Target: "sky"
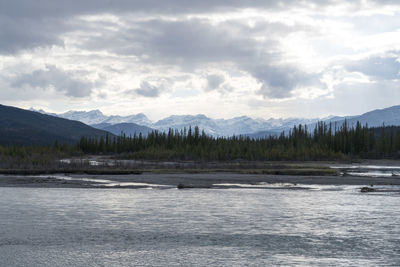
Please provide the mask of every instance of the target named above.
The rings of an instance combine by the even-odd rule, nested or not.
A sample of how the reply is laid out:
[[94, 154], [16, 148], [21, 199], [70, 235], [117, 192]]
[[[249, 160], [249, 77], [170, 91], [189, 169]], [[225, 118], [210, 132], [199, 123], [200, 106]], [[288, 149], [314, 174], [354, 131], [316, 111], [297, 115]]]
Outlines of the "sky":
[[321, 118], [331, 115], [357, 115], [371, 110], [400, 104], [400, 0], [288, 0], [284, 1], [268, 0], [118, 0], [73, 0], [65, 1], [43, 0], [0, 0], [0, 103], [25, 108], [34, 108], [59, 113], [69, 110], [87, 110], [98, 109], [108, 115], [114, 114], [125, 115], [143, 113], [155, 121], [170, 115], [203, 114], [213, 118], [230, 118], [244, 115], [255, 118], [285, 118], [292, 117]]

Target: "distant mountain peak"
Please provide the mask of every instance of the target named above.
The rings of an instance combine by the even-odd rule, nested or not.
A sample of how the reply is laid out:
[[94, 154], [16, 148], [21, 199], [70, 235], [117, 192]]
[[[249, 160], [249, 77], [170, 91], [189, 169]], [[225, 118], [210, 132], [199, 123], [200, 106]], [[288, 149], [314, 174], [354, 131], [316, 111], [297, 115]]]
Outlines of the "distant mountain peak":
[[100, 110], [96, 109], [97, 110], [83, 111], [77, 111], [71, 110], [64, 113], [62, 114], [91, 114], [100, 115], [104, 115]]

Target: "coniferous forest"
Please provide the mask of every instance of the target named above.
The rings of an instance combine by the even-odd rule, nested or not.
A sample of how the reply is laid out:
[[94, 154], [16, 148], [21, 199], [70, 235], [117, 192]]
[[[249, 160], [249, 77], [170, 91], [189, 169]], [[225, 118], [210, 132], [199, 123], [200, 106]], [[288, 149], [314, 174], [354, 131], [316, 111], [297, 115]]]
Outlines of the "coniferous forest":
[[264, 138], [254, 139], [244, 136], [222, 137], [217, 138], [207, 135], [197, 127], [185, 129], [180, 131], [171, 129], [167, 132], [154, 131], [145, 137], [141, 135], [112, 137], [108, 136], [96, 139], [82, 137], [77, 145], [62, 144], [56, 143], [51, 146], [0, 146], [0, 167], [12, 167], [15, 162], [19, 166], [36, 166], [51, 165], [54, 159], [66, 157], [81, 157], [87, 155], [108, 155], [116, 158], [146, 160], [161, 160], [178, 161], [183, 160], [206, 161], [229, 161], [233, 160], [254, 161], [274, 161], [285, 160], [290, 161], [372, 159], [400, 159], [400, 127], [387, 127], [369, 128], [358, 123], [352, 128], [346, 122], [339, 127], [321, 122], [311, 131], [302, 125], [296, 126], [287, 133], [282, 132], [279, 136], [269, 136]]
[[354, 126], [349, 126], [346, 121], [340, 126], [319, 122], [312, 131], [302, 125], [296, 126], [287, 133], [283, 132], [278, 136], [272, 136], [256, 139], [242, 136], [224, 137], [215, 138], [207, 135], [197, 127], [185, 129], [180, 131], [171, 129], [167, 132], [154, 131], [144, 138], [141, 134], [129, 137], [124, 135], [113, 138], [107, 137], [98, 139], [82, 138], [77, 146], [79, 150], [86, 154], [117, 154], [130, 159], [177, 160], [200, 160], [211, 161], [244, 160], [329, 160], [356, 158], [400, 158], [400, 127], [388, 127], [370, 128], [366, 125], [362, 126], [359, 122]]

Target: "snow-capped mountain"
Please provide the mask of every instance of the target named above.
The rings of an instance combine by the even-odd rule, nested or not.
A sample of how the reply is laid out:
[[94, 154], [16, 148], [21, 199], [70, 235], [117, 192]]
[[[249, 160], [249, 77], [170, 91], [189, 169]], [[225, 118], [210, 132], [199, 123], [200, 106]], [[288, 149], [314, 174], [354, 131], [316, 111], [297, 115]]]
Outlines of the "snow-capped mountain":
[[245, 116], [237, 117], [229, 119], [213, 119], [201, 114], [195, 115], [173, 115], [155, 122], [150, 121], [143, 113], [127, 116], [120, 116], [116, 115], [110, 116], [106, 116], [100, 110], [86, 111], [71, 111], [61, 114], [49, 114], [42, 110], [35, 110], [35, 111], [72, 120], [77, 120], [82, 122], [99, 128], [122, 123], [132, 123], [143, 126], [162, 131], [166, 131], [171, 128], [174, 129], [180, 129], [198, 126], [202, 130], [211, 135], [216, 136], [249, 135], [256, 134], [256, 136], [272, 133], [277, 134], [283, 131], [287, 131], [295, 125], [308, 125], [311, 131], [317, 121], [322, 121], [335, 123], [339, 126], [346, 120], [350, 126], [360, 121], [363, 125], [367, 123], [371, 127], [375, 127], [382, 126], [382, 124], [400, 126], [400, 106], [395, 106], [380, 110], [376, 110], [357, 116], [340, 117], [336, 116], [332, 116], [322, 119], [314, 119], [294, 118], [280, 119], [271, 118], [266, 120], [261, 118], [255, 119]]
[[189, 128], [190, 126], [194, 127], [197, 126], [208, 134], [215, 135], [217, 136], [221, 134], [222, 129], [215, 121], [209, 118], [204, 115], [198, 114], [200, 115], [173, 115], [158, 121], [153, 124], [153, 128], [157, 129], [161, 131], [166, 131], [170, 128], [177, 129]]
[[161, 120], [153, 124], [153, 128], [163, 131], [167, 130], [170, 128], [179, 129], [197, 126], [208, 134], [216, 136], [224, 136], [241, 135], [274, 129], [282, 129], [291, 128], [296, 124], [304, 124], [316, 121], [319, 119], [292, 119], [294, 118], [286, 119], [272, 119], [268, 120], [260, 119], [255, 119], [245, 116], [237, 117], [230, 119], [212, 119], [201, 114], [197, 115], [174, 115]]
[[110, 116], [105, 120], [104, 119], [103, 123], [115, 124], [124, 123], [134, 123], [140, 125], [150, 127], [148, 126], [152, 126], [153, 123], [142, 113], [138, 113], [140, 114], [125, 116], [120, 116], [116, 115]]
[[296, 125], [314, 124], [322, 119], [316, 118], [311, 119], [301, 118], [288, 118], [286, 119], [270, 119], [266, 122], [268, 122], [272, 125], [270, 129], [266, 129], [268, 130], [281, 131], [285, 131], [291, 129]]
[[51, 113], [47, 112], [42, 109], [38, 109], [30, 108], [30, 110], [44, 114], [54, 116], [71, 120], [77, 120], [89, 125], [95, 125], [97, 126], [102, 124], [109, 125], [113, 125], [123, 123], [133, 123], [144, 126], [151, 126], [153, 123], [142, 113], [134, 115], [124, 116], [115, 115], [107, 116], [103, 114], [100, 110], [84, 111], [70, 111], [63, 113], [59, 114]]
[[201, 114], [195, 115], [173, 115], [155, 122], [150, 121], [143, 113], [127, 116], [117, 116], [119, 115], [106, 116], [100, 110], [84, 111], [70, 111], [60, 114], [50, 114], [42, 110], [35, 110], [35, 111], [68, 119], [80, 121], [86, 124], [102, 129], [111, 125], [115, 125], [123, 123], [132, 123], [161, 131], [166, 131], [171, 128], [174, 129], [180, 129], [198, 126], [202, 130], [211, 135], [216, 136], [225, 136], [240, 135], [273, 129], [284, 129], [293, 127], [296, 124], [303, 124], [318, 120], [300, 119], [271, 119], [267, 120], [259, 118], [255, 119], [245, 116], [237, 117], [229, 119], [213, 119]]
[[84, 111], [69, 111], [65, 113], [59, 114], [56, 116], [63, 118], [71, 120], [77, 120], [89, 125], [102, 123], [102, 122], [108, 118], [108, 117], [103, 114], [100, 110], [93, 110], [88, 112]]
[[142, 113], [134, 115], [124, 116], [115, 115], [109, 116], [104, 115], [100, 110], [84, 111], [69, 111], [65, 113], [59, 114], [53, 114], [47, 113], [42, 110], [38, 110], [30, 109], [38, 112], [50, 115], [54, 115], [63, 118], [71, 120], [77, 120], [89, 125], [95, 125], [105, 123], [112, 125], [122, 123], [134, 123], [139, 125], [148, 126], [152, 125], [152, 122]]
[[230, 119], [220, 119], [216, 120], [216, 122], [222, 129], [222, 131], [223, 135], [227, 136], [235, 134], [235, 135], [239, 135], [246, 134], [250, 132], [255, 132], [271, 128], [272, 126], [269, 122], [262, 119], [253, 119], [249, 117], [245, 116], [240, 116], [242, 117], [238, 117]]

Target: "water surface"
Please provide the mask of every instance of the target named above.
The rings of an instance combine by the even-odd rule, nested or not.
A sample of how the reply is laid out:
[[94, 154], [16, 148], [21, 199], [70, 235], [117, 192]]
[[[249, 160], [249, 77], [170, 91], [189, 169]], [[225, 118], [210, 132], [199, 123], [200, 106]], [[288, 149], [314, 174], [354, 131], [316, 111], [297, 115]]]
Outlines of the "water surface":
[[222, 266], [309, 265], [400, 266], [400, 226], [399, 193], [383, 193], [361, 194], [357, 187], [339, 186], [312, 190], [221, 189], [197, 189], [191, 190], [161, 189], [69, 189], [33, 188], [0, 188], [0, 266]]

